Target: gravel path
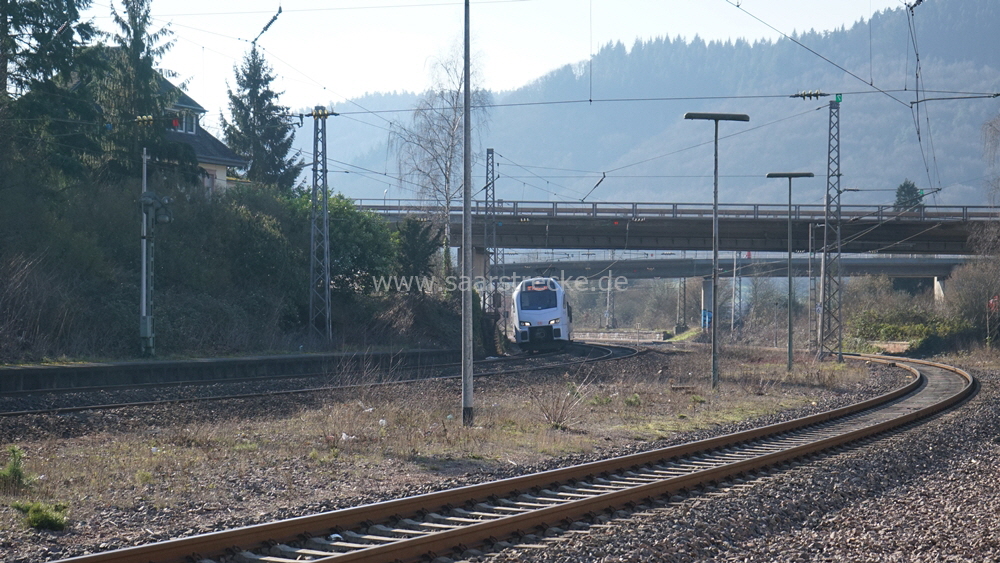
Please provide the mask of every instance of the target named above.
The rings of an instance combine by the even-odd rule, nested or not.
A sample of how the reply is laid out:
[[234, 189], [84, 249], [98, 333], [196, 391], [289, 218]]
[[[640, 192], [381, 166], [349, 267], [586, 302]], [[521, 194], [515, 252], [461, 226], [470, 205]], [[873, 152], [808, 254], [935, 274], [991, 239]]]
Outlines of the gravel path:
[[996, 461], [1000, 456], [1000, 378], [996, 372], [973, 372], [983, 385], [980, 393], [967, 404], [923, 424], [856, 447], [707, 496], [700, 494], [660, 509], [649, 510], [592, 530], [589, 534], [560, 538], [551, 550], [511, 550], [481, 559], [493, 562], [568, 562], [711, 561], [746, 562], [855, 561], [902, 562], [925, 561], [1000, 561], [1000, 473]]
[[[751, 482], [712, 498], [698, 497], [578, 535], [561, 538], [552, 550], [510, 550], [481, 558], [492, 561], [721, 561], [891, 560], [894, 550], [924, 547], [930, 561], [938, 554], [956, 555], [955, 560], [981, 561], [968, 551], [978, 544], [980, 553], [998, 555], [997, 541], [990, 530], [996, 529], [997, 474], [988, 461], [998, 448], [994, 426], [997, 377], [986, 375], [983, 393], [961, 410], [873, 444]], [[741, 422], [673, 436], [654, 443], [611, 444], [595, 453], [563, 456], [517, 466], [501, 463], [415, 472], [413, 466], [394, 462], [357, 468], [331, 481], [329, 475], [316, 475], [294, 459], [275, 472], [273, 467], [243, 468], [238, 475], [219, 467], [216, 480], [198, 486], [217, 491], [218, 503], [201, 492], [168, 508], [122, 500], [74, 522], [66, 532], [44, 532], [17, 527], [0, 530], [0, 563], [38, 562], [335, 509], [517, 475], [714, 436], [794, 418], [851, 403], [899, 386], [901, 372], [874, 366], [872, 379], [854, 389], [822, 393], [815, 405]], [[135, 411], [40, 417], [24, 420], [0, 420], [0, 435], [6, 443], [48, 435], [83, 437], [108, 433], [138, 431], [153, 420], [164, 429], [242, 412], [283, 416], [301, 405], [286, 405], [280, 400], [263, 400], [228, 406], [225, 414], [197, 409], [152, 408]], [[984, 499], [976, 520], [963, 521], [960, 511], [950, 512], [952, 531], [930, 534], [926, 525], [911, 526], [913, 498], [919, 499], [927, 515], [946, 513], [956, 501], [944, 501], [933, 483], [948, 482], [952, 490], [969, 491], [977, 477], [994, 485], [971, 498]], [[605, 366], [609, 370], [656, 371], [663, 361], [649, 354]], [[954, 533], [962, 525], [982, 530], [980, 535]], [[279, 474], [296, 474], [296, 482], [282, 481]]]

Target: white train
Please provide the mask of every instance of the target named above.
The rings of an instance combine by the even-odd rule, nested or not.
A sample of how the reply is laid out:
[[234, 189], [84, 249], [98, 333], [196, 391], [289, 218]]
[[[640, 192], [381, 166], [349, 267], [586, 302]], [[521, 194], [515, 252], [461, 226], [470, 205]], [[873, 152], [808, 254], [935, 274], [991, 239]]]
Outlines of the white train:
[[566, 292], [555, 278], [533, 278], [522, 281], [515, 289], [512, 298], [513, 339], [521, 348], [533, 350], [559, 348], [563, 347], [572, 340], [572, 309], [567, 300]]

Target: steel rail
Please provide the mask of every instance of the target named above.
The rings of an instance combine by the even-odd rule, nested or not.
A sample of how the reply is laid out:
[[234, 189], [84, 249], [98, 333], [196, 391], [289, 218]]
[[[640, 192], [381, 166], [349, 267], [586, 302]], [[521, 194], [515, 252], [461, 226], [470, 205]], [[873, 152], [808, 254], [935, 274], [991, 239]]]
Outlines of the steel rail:
[[[558, 524], [562, 525], [620, 507], [636, 505], [702, 485], [773, 466], [863, 439], [935, 414], [966, 399], [976, 391], [975, 379], [962, 370], [934, 362], [868, 355], [844, 356], [853, 359], [884, 363], [906, 369], [916, 376], [909, 384], [889, 393], [852, 405], [794, 420], [697, 442], [493, 482], [253, 526], [64, 560], [68, 563], [170, 563], [228, 554], [244, 561], [293, 562], [305, 555], [318, 562], [383, 561], [409, 561], [441, 555]], [[258, 555], [233, 546], [264, 546], [269, 555]], [[304, 542], [305, 548], [288, 547], [292, 542]]]
[[[361, 387], [407, 384], [423, 381], [455, 379], [460, 375], [442, 375], [377, 381], [294, 389], [272, 390], [259, 392], [197, 397], [177, 397], [154, 400], [58, 407], [49, 407], [40, 409], [0, 412], [0, 418], [44, 414], [63, 414], [83, 411], [152, 406], [166, 404], [177, 404], [224, 400], [236, 400], [312, 393]], [[634, 348], [618, 346], [612, 347], [589, 344], [575, 343], [574, 347], [599, 351], [600, 355], [596, 357], [585, 356], [573, 360], [476, 373], [477, 378], [544, 369], [552, 369], [584, 363], [623, 358], [638, 353]], [[186, 385], [194, 387], [223, 383], [241, 383], [267, 381], [275, 378], [262, 377], [231, 380], [194, 381], [186, 383], [145, 384], [138, 386], [117, 386], [106, 389], [95, 388], [69, 389], [61, 392], [111, 391], [115, 392], [165, 386], [182, 387]], [[476, 366], [498, 365], [502, 363], [528, 359], [522, 355], [476, 362]], [[400, 370], [433, 370], [457, 366], [457, 363], [396, 368]], [[307, 379], [327, 375], [318, 373], [283, 377], [277, 379]], [[616, 355], [615, 348], [630, 351], [623, 355]], [[349, 372], [339, 377], [350, 377], [364, 372]]]

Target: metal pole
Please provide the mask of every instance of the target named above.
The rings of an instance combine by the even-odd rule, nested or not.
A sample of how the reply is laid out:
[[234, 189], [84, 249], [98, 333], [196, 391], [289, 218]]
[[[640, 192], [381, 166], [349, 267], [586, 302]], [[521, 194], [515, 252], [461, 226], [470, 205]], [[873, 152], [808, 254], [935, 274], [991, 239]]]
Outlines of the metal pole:
[[712, 356], [711, 361], [711, 382], [713, 390], [717, 387], [719, 382], [717, 329], [716, 314], [717, 310], [718, 264], [719, 242], [718, 207], [718, 138], [719, 122], [717, 118], [714, 122], [714, 177], [713, 200], [713, 260], [712, 283], [712, 310], [710, 314]]
[[791, 372], [793, 361], [793, 329], [792, 306], [794, 297], [793, 292], [792, 259], [792, 177], [788, 176], [788, 209], [787, 232], [787, 248], [788, 252], [787, 259], [787, 327], [787, 360], [786, 371]]
[[141, 272], [140, 305], [140, 347], [143, 354], [151, 356], [155, 354], [155, 346], [151, 311], [152, 307], [152, 225], [150, 219], [150, 206], [145, 203], [145, 196], [147, 192], [147, 150], [144, 146], [142, 157], [142, 187], [140, 198], [142, 225], [141, 226]]
[[719, 241], [718, 208], [718, 133], [720, 120], [733, 121], [749, 121], [749, 116], [744, 114], [710, 113], [697, 113], [689, 112], [684, 115], [684, 119], [709, 120], [714, 121], [714, 172], [713, 195], [713, 261], [712, 284], [712, 309], [710, 313], [712, 357], [712, 376], [711, 380], [713, 389], [717, 387], [719, 379], [718, 356], [717, 321], [716, 317], [717, 307], [717, 291], [719, 272], [718, 263]]
[[464, 173], [463, 178], [463, 231], [462, 255], [463, 259], [462, 316], [462, 403], [463, 425], [472, 426], [474, 421], [473, 402], [473, 331], [472, 254], [471, 201], [472, 196], [471, 143], [470, 25], [470, 0], [465, 0], [464, 25], [464, 96], [463, 125], [464, 133], [463, 156]]
[[735, 323], [736, 301], [736, 287], [737, 265], [737, 256], [738, 252], [734, 250], [733, 253], [732, 289], [731, 314], [731, 340], [735, 341]]
[[807, 268], [808, 290], [808, 308], [807, 312], [809, 343], [809, 351], [813, 353], [816, 339], [815, 311], [816, 297], [816, 292], [813, 263], [815, 258], [814, 253], [814, 223], [810, 222], [808, 226], [808, 257]]
[[786, 266], [788, 287], [787, 292], [787, 361], [786, 370], [791, 372], [793, 361], [793, 316], [792, 309], [794, 298], [792, 263], [793, 242], [792, 237], [792, 216], [793, 212], [792, 199], [792, 178], [798, 178], [815, 177], [812, 172], [791, 172], [787, 173], [767, 173], [766, 178], [788, 178], [787, 245], [787, 262]]

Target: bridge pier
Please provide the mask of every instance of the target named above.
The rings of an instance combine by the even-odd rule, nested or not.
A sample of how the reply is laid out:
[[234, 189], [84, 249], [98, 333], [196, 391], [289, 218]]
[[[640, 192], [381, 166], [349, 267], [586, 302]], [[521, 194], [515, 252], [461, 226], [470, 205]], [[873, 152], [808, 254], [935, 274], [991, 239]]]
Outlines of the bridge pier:
[[490, 255], [484, 247], [473, 247], [473, 254], [472, 275], [477, 280], [485, 279], [487, 273], [489, 269]]
[[934, 286], [934, 304], [939, 307], [944, 305], [946, 284], [947, 277], [935, 276], [933, 284]]

